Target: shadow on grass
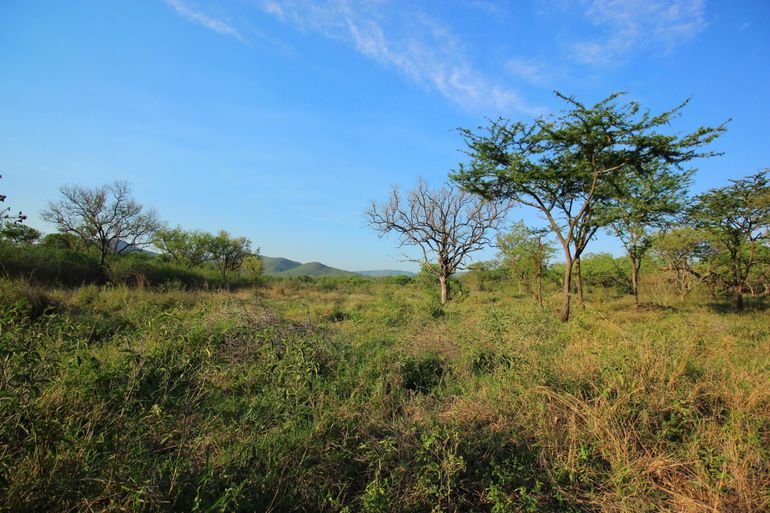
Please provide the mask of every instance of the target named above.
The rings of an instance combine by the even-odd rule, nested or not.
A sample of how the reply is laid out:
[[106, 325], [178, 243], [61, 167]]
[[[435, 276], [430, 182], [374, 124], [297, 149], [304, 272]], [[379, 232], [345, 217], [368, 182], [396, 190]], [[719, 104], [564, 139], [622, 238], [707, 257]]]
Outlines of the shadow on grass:
[[721, 314], [738, 313], [749, 313], [766, 312], [770, 307], [770, 303], [767, 297], [744, 297], [744, 308], [742, 311], [738, 311], [733, 300], [712, 301], [707, 304], [708, 308], [715, 313]]

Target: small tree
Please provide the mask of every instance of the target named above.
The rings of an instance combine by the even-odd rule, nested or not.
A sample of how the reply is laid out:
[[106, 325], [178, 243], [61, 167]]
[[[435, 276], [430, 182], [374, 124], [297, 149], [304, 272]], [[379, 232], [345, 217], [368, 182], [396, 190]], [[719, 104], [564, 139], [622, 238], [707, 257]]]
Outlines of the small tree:
[[680, 171], [675, 168], [663, 167], [641, 174], [629, 174], [626, 180], [619, 185], [624, 191], [610, 200], [603, 214], [607, 223], [607, 231], [618, 238], [623, 245], [631, 265], [631, 287], [635, 306], [639, 306], [639, 276], [644, 256], [652, 245], [654, 230], [666, 230], [684, 210], [686, 202], [686, 194], [693, 171]]
[[729, 256], [731, 274], [730, 285], [734, 292], [736, 309], [740, 311], [744, 309], [743, 291], [755, 260], [757, 244], [760, 239], [767, 236], [770, 225], [770, 169], [766, 169], [748, 177], [731, 181], [731, 185], [711, 190], [696, 197], [696, 202], [691, 211], [691, 216], [696, 225], [709, 231], [717, 242], [724, 248]]
[[200, 231], [186, 231], [179, 227], [173, 228], [163, 227], [155, 232], [153, 241], [153, 245], [159, 249], [163, 254], [168, 255], [174, 263], [185, 266], [189, 268], [201, 266], [212, 258], [211, 251], [211, 241], [215, 238], [212, 234]]
[[581, 262], [583, 266], [583, 276], [585, 284], [590, 287], [596, 287], [609, 290], [615, 288], [620, 288], [625, 293], [629, 287], [629, 274], [622, 258], [616, 258], [608, 253], [586, 253], [581, 258]]
[[714, 128], [702, 128], [683, 136], [666, 135], [657, 131], [677, 116], [687, 101], [670, 111], [654, 116], [643, 110], [635, 101], [620, 106], [615, 101], [622, 93], [613, 94], [593, 106], [587, 106], [570, 97], [555, 93], [570, 106], [558, 117], [537, 119], [531, 123], [498, 121], [491, 123], [484, 133], [478, 134], [466, 129], [462, 130], [471, 160], [468, 166], [461, 165], [459, 171], [451, 177], [464, 188], [489, 199], [510, 199], [539, 210], [546, 219], [564, 251], [565, 263], [561, 320], [568, 321], [570, 314], [570, 300], [573, 263], [578, 259], [597, 230], [602, 226], [600, 213], [609, 200], [625, 193], [621, 185], [629, 176], [644, 174], [649, 170], [668, 165], [678, 166], [697, 157], [715, 155], [711, 152], [698, 152], [697, 149], [711, 141], [725, 130], [724, 125]]
[[160, 226], [155, 210], [146, 210], [131, 197], [129, 184], [124, 181], [117, 181], [113, 183], [92, 188], [66, 185], [60, 188], [62, 199], [57, 202], [51, 202], [41, 215], [43, 219], [56, 225], [60, 232], [76, 234], [86, 245], [97, 249], [100, 260], [100, 265], [104, 265], [108, 255], [123, 252], [150, 244], [153, 234]]
[[251, 252], [250, 247], [251, 241], [245, 237], [231, 237], [227, 231], [222, 230], [209, 241], [209, 252], [211, 256], [211, 261], [221, 274], [226, 287], [229, 289], [229, 274], [240, 269], [244, 260]]
[[498, 235], [497, 242], [502, 260], [507, 267], [515, 270], [519, 277], [528, 281], [534, 285], [530, 287], [539, 306], [543, 308], [542, 283], [543, 276], [548, 260], [554, 255], [555, 249], [551, 243], [546, 240], [547, 229], [535, 229], [529, 228], [521, 221], [517, 221], [513, 226], [510, 232]]
[[708, 239], [708, 234], [690, 227], [679, 227], [666, 232], [659, 233], [653, 237], [653, 253], [664, 261], [667, 269], [673, 274], [675, 284], [681, 301], [684, 301], [688, 293], [697, 285], [712, 279], [714, 275], [714, 259], [715, 253], [713, 247]]
[[264, 264], [258, 249], [255, 254], [250, 255], [244, 258], [241, 268], [241, 272], [244, 277], [252, 283], [257, 286], [261, 284], [264, 272]]
[[16, 244], [27, 245], [37, 242], [41, 238], [41, 233], [37, 230], [21, 223], [17, 221], [9, 221], [7, 219], [0, 230], [0, 238], [9, 240]]
[[382, 236], [391, 232], [398, 233], [401, 246], [416, 246], [422, 254], [417, 258], [406, 259], [421, 264], [439, 279], [441, 304], [446, 303], [450, 296], [449, 278], [457, 271], [463, 268], [464, 262], [470, 253], [477, 251], [490, 243], [489, 234], [499, 226], [508, 210], [509, 204], [483, 200], [463, 191], [458, 191], [451, 187], [446, 187], [436, 190], [430, 189], [424, 181], [420, 180], [416, 188], [408, 192], [404, 198], [395, 187], [391, 193], [390, 201], [383, 204], [374, 203], [366, 213], [370, 225]]
[[53, 233], [45, 235], [42, 239], [41, 245], [45, 247], [62, 250], [75, 251], [82, 249], [83, 243], [81, 239], [72, 233]]

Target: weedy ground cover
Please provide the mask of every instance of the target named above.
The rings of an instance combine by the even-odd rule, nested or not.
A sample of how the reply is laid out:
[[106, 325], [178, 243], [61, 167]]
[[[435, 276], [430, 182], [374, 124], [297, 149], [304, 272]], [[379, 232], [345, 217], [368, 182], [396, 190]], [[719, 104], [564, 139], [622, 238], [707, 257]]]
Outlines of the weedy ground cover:
[[94, 286], [52, 291], [5, 280], [0, 286], [0, 509], [7, 511], [490, 511], [494, 512], [673, 511], [768, 511], [770, 503], [770, 320], [765, 313], [726, 314], [702, 304], [659, 301], [635, 310], [627, 298], [596, 296], [565, 325], [554, 314], [558, 298], [545, 311], [505, 290], [465, 291], [459, 299], [442, 306], [418, 287], [369, 281], [330, 284], [275, 284], [256, 294], [143, 290]]

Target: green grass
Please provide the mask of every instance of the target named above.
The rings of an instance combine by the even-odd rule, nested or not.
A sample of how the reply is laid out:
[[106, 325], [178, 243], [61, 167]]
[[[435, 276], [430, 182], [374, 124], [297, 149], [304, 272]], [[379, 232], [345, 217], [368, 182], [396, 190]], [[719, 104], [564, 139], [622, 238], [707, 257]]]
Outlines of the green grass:
[[69, 290], [50, 290], [8, 281], [0, 283], [0, 511], [459, 511], [522, 512], [767, 511], [770, 500], [770, 320], [766, 313], [725, 314], [705, 303], [680, 303], [657, 291], [653, 301], [634, 310], [629, 298], [596, 292], [568, 325], [557, 321], [558, 297], [551, 297], [546, 312], [504, 289], [468, 292], [444, 307], [417, 285], [343, 279], [313, 282], [280, 280], [255, 294], [141, 290], [93, 285]]

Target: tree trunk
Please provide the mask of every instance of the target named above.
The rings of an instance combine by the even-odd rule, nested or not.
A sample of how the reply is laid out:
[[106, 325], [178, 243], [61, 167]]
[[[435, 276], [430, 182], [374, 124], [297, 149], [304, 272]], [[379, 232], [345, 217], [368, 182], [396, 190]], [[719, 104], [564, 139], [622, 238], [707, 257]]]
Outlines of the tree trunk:
[[445, 304], [448, 300], [450, 291], [449, 276], [443, 275], [439, 276], [440, 288], [440, 300], [441, 304]]
[[565, 322], [569, 321], [570, 315], [571, 284], [573, 262], [570, 255], [566, 253], [565, 272], [563, 282], [563, 300], [561, 316], [561, 321]]
[[737, 249], [732, 253], [734, 281], [735, 301], [735, 306], [737, 311], [740, 312], [744, 310], [743, 291], [743, 278]]
[[542, 283], [542, 267], [537, 265], [536, 270], [536, 299], [538, 304], [541, 309], [543, 309]]
[[580, 257], [576, 257], [574, 261], [576, 289], [577, 293], [580, 306], [584, 306], [584, 297], [581, 268]]
[[99, 263], [100, 267], [104, 267], [105, 266], [106, 258], [108, 251], [108, 249], [104, 242], [102, 241], [100, 245], [100, 259]]
[[687, 279], [683, 272], [679, 271], [676, 271], [676, 278], [677, 286], [680, 298], [680, 302], [684, 302], [686, 297], [687, 292], [686, 279]]
[[632, 287], [632, 291], [634, 298], [634, 306], [637, 307], [639, 306], [639, 293], [638, 289], [639, 275], [639, 265], [636, 258], [634, 256], [630, 255], [632, 265], [631, 282]]

